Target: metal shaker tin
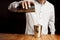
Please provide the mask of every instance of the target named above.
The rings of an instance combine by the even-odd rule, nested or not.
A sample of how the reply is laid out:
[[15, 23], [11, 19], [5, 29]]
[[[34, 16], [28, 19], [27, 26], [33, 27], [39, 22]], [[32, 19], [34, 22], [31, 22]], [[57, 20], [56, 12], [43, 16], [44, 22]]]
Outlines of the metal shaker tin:
[[37, 37], [41, 37], [42, 30], [42, 26], [40, 25], [34, 25], [34, 36]]

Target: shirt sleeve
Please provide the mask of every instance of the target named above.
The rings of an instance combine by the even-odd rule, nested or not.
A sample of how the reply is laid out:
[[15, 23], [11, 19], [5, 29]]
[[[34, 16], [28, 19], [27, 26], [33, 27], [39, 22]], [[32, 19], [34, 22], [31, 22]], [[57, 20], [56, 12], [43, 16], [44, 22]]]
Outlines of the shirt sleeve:
[[22, 1], [17, 2], [15, 1], [13, 2], [8, 6], [8, 10], [10, 10], [12, 7], [15, 8], [20, 5], [18, 4], [22, 2]]
[[49, 26], [51, 34], [55, 34], [55, 12], [54, 5], [51, 9], [51, 11], [50, 15], [51, 13], [49, 21]]

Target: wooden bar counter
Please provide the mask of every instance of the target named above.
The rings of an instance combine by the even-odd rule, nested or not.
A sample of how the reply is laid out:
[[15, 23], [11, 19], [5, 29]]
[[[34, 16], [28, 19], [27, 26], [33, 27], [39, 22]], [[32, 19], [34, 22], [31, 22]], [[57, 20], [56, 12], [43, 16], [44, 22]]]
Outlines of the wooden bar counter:
[[60, 40], [60, 35], [54, 34], [56, 35], [49, 35], [51, 34], [47, 35], [43, 35], [39, 38], [36, 38], [32, 35], [19, 34], [12, 34], [0, 33], [0, 40]]

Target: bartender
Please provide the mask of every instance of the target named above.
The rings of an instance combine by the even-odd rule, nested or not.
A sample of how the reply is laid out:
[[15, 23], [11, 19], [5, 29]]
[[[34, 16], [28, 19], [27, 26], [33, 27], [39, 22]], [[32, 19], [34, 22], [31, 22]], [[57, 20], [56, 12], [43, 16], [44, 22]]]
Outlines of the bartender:
[[[19, 2], [22, 2], [22, 7], [23, 7], [23, 9], [25, 8], [25, 9], [28, 9], [28, 6], [30, 9], [31, 5], [30, 5], [30, 2], [33, 2], [35, 6], [35, 12], [26, 12], [26, 30], [25, 30], [25, 34], [31, 34], [34, 35], [34, 25], [38, 25], [38, 24], [42, 26], [42, 34], [45, 34], [45, 35], [48, 34], [48, 26], [50, 28], [50, 31], [53, 36], [55, 33], [56, 30], [55, 30], [55, 11], [54, 11], [54, 5], [47, 1], [47, 0], [23, 0], [23, 1], [19, 1], [19, 2], [17, 2], [15, 1], [15, 2], [13, 2], [9, 6], [8, 8], [10, 10], [12, 6], [15, 8], [18, 6]], [[26, 1], [28, 1], [28, 3]], [[27, 5], [27, 4], [29, 4]], [[24, 6], [25, 5], [25, 6]]]

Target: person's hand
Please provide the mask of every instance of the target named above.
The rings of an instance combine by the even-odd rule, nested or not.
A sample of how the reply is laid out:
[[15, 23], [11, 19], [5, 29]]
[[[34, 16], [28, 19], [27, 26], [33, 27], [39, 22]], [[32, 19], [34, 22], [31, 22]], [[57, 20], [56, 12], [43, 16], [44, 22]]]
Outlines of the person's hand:
[[31, 8], [31, 3], [34, 4], [33, 2], [27, 1], [23, 1], [21, 2], [22, 4], [23, 9], [26, 9]]

